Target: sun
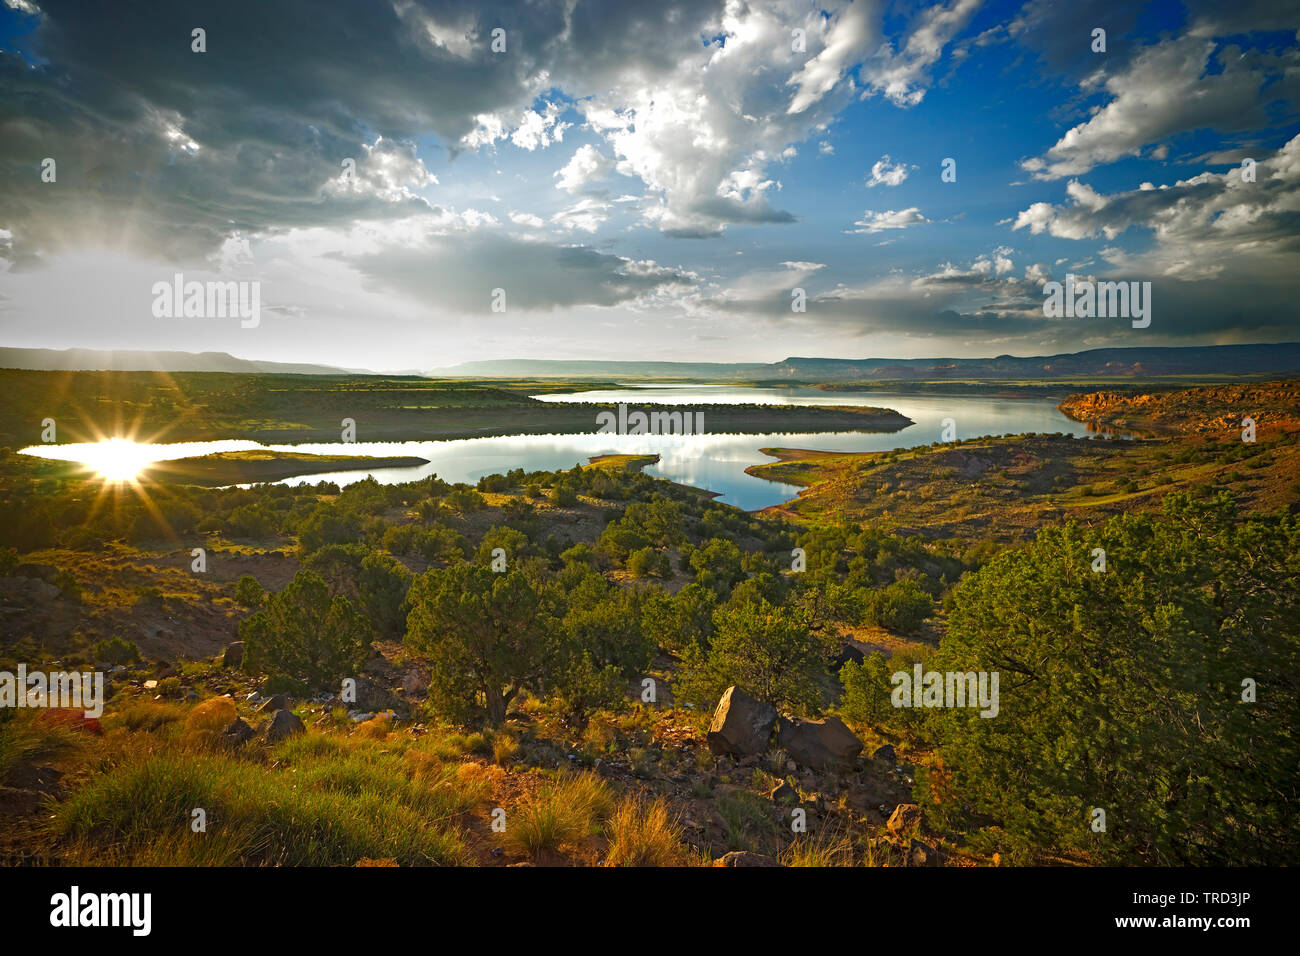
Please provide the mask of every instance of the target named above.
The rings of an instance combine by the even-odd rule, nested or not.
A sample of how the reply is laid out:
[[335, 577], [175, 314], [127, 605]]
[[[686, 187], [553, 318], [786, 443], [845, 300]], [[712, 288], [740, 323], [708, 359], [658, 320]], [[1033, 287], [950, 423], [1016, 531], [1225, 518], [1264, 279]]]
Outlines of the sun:
[[107, 482], [126, 482], [136, 480], [145, 466], [150, 463], [151, 457], [147, 445], [142, 445], [129, 439], [113, 438], [99, 441], [87, 451], [84, 460]]

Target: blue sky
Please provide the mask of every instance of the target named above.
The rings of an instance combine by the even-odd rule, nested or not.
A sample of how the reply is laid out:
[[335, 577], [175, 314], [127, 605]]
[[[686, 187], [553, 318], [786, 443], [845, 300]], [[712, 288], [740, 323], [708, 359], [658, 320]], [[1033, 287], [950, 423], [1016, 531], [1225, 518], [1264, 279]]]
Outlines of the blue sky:
[[[427, 369], [475, 359], [516, 357], [768, 361], [794, 355], [917, 357], [1040, 354], [1116, 345], [1180, 345], [1293, 340], [1300, 248], [1300, 3], [1290, 2], [1104, 4], [707, 2], [474, 4], [457, 2], [333, 4], [227, 2], [153, 11], [56, 0], [0, 0], [0, 345], [215, 350], [247, 357], [386, 369]], [[1152, 325], [1136, 330], [1126, 318], [1050, 319], [1042, 314], [1043, 285], [1071, 273], [1092, 280], [1152, 282]], [[259, 282], [262, 316], [254, 328], [223, 317], [158, 317], [151, 289], [180, 271], [187, 280]], [[956, 182], [940, 180], [944, 159], [955, 159]], [[193, 50], [192, 28], [205, 29], [206, 50]], [[41, 181], [45, 159], [56, 160], [56, 180]], [[492, 49], [493, 29], [504, 29], [505, 50]]]

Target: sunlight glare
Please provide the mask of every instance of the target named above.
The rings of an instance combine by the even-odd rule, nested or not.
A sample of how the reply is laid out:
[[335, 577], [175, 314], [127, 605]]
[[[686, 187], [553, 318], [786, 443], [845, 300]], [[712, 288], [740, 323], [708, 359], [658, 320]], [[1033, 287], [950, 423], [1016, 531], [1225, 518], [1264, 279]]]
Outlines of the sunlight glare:
[[138, 477], [143, 468], [153, 460], [149, 447], [128, 439], [118, 438], [111, 438], [99, 442], [90, 447], [85, 454], [83, 460], [94, 469], [104, 480], [114, 482], [133, 481]]

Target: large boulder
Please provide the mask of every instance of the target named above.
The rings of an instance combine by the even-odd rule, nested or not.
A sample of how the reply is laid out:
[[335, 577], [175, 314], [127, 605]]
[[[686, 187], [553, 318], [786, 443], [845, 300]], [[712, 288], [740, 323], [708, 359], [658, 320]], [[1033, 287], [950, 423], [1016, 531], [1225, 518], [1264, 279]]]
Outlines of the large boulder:
[[707, 744], [713, 753], [743, 756], [765, 753], [777, 716], [775, 708], [751, 697], [738, 687], [733, 685], [724, 692], [716, 708], [711, 726], [706, 738]]
[[375, 712], [403, 707], [403, 702], [378, 680], [371, 677], [360, 676], [355, 679], [355, 700], [344, 700], [348, 709]]
[[237, 669], [242, 665], [243, 655], [243, 641], [236, 641], [227, 646], [224, 650], [222, 658], [222, 667]]
[[237, 746], [244, 743], [253, 737], [255, 733], [254, 729], [240, 718], [236, 718], [236, 720], [225, 730], [224, 735], [225, 740], [231, 744]]
[[278, 711], [288, 709], [290, 705], [290, 700], [287, 694], [276, 694], [266, 700], [257, 708], [258, 712], [263, 712]]
[[267, 730], [267, 741], [275, 742], [305, 731], [305, 725], [291, 710], [277, 710]]
[[863, 748], [861, 740], [836, 716], [829, 716], [820, 720], [811, 720], [796, 718], [783, 719], [778, 734], [778, 744], [798, 763], [821, 772], [851, 769]]

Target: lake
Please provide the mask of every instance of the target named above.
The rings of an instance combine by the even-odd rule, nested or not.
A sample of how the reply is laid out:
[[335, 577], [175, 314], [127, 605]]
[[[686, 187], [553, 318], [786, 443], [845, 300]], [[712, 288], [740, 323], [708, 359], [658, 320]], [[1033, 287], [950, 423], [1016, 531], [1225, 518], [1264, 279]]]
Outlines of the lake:
[[[983, 395], [923, 395], [876, 392], [837, 393], [808, 388], [691, 385], [673, 386], [655, 385], [533, 396], [545, 402], [626, 402], [631, 409], [643, 404], [766, 404], [865, 405], [893, 408], [916, 423], [892, 434], [853, 432], [673, 435], [570, 434], [503, 436], [439, 441], [275, 444], [238, 440], [147, 445], [117, 444], [115, 454], [138, 458], [140, 464], [220, 452], [260, 449], [315, 454], [391, 456], [408, 455], [429, 459], [427, 466], [315, 474], [282, 481], [287, 484], [328, 481], [344, 485], [373, 474], [378, 481], [395, 484], [435, 475], [447, 481], [473, 483], [485, 475], [521, 468], [527, 471], [566, 469], [600, 454], [660, 454], [660, 463], [646, 468], [644, 473], [720, 493], [720, 500], [749, 511], [783, 502], [797, 495], [798, 487], [745, 475], [746, 467], [771, 460], [757, 450], [763, 447], [805, 448], [829, 451], [883, 451], [939, 442], [946, 417], [954, 420], [957, 439], [1010, 434], [1062, 432], [1086, 437], [1088, 428], [1057, 411], [1055, 399], [996, 398]], [[32, 446], [21, 451], [47, 458], [94, 463], [105, 443]]]

